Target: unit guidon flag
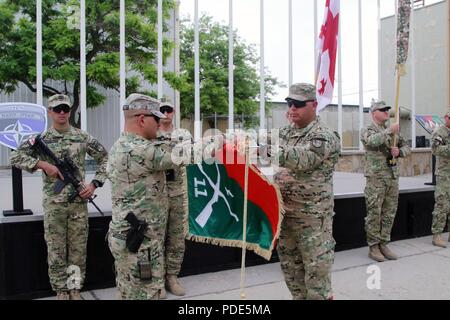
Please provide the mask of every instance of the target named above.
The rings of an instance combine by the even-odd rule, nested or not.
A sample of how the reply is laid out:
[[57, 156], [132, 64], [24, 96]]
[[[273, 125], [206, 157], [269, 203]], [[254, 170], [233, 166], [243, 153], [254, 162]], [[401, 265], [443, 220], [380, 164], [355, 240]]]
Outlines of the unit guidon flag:
[[[187, 167], [187, 177], [188, 199], [187, 205], [189, 214], [189, 239], [223, 246], [242, 247], [243, 243], [243, 226], [245, 166], [244, 156], [240, 154], [230, 145], [225, 145], [223, 150], [217, 151], [215, 161], [209, 164], [205, 162]], [[282, 218], [282, 204], [280, 192], [276, 186], [269, 181], [254, 165], [250, 165], [248, 176], [248, 199], [246, 237], [246, 247], [269, 261], [278, 236]], [[233, 158], [232, 163], [226, 163], [225, 159]], [[224, 152], [232, 152], [231, 157]]]

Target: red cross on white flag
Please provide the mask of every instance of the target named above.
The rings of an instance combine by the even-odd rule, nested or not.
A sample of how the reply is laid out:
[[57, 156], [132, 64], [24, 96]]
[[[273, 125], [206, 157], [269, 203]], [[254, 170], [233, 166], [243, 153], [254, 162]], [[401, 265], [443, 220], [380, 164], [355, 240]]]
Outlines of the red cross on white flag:
[[325, 8], [324, 21], [321, 27], [318, 44], [318, 56], [316, 91], [318, 104], [317, 110], [319, 111], [331, 103], [333, 95], [335, 72], [335, 67], [337, 48], [339, 22], [340, 0], [326, 0]]

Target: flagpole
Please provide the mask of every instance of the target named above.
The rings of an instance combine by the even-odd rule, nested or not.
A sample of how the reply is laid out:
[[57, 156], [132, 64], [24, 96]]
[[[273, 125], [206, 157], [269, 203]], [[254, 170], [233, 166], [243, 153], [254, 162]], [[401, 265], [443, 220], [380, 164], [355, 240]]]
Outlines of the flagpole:
[[36, 100], [37, 105], [43, 105], [43, 83], [42, 60], [42, 0], [37, 0], [36, 3], [36, 95], [37, 93]]
[[228, 33], [229, 41], [229, 54], [228, 65], [229, 79], [229, 83], [228, 102], [229, 100], [228, 109], [229, 114], [228, 117], [228, 128], [230, 131], [234, 129], [234, 42], [233, 19], [233, 0], [229, 0], [229, 35]]
[[194, 93], [194, 105], [195, 103], [194, 112], [194, 140], [195, 142], [199, 141], [202, 134], [202, 127], [200, 115], [200, 71], [199, 42], [199, 5], [198, 0], [195, 0], [194, 26], [194, 62], [195, 66], [194, 77], [195, 86]]
[[314, 83], [316, 86], [317, 82], [318, 75], [319, 69], [319, 53], [317, 49], [318, 33], [318, 29], [317, 25], [318, 21], [317, 18], [317, 1], [314, 1], [314, 8], [313, 6], [314, 14], [314, 61], [315, 65], [314, 76]]
[[264, 1], [260, 0], [260, 129], [266, 129], [265, 108], [265, 98], [266, 94], [265, 87], [265, 69], [264, 71], [265, 65], [265, 47], [264, 49], [265, 43], [265, 39], [264, 30], [265, 26], [264, 17]]
[[414, 4], [412, 4], [411, 12], [410, 17], [410, 39], [411, 57], [410, 61], [411, 71], [411, 107], [412, 111], [411, 116], [411, 134], [412, 148], [415, 149], [416, 147], [416, 125], [415, 121], [416, 115], [416, 81], [415, 77], [416, 73], [415, 70], [415, 50], [414, 27]]
[[119, 56], [120, 64], [119, 68], [120, 80], [119, 98], [120, 104], [119, 108], [120, 122], [120, 129], [119, 133], [121, 133], [124, 129], [125, 120], [124, 115], [122, 111], [123, 106], [126, 100], [126, 58], [125, 54], [126, 52], [125, 37], [126, 27], [125, 29], [126, 19], [126, 11], [125, 0], [120, 0], [120, 9], [119, 13], [120, 19], [119, 33], [120, 37], [119, 48]]
[[162, 0], [158, 0], [157, 5], [157, 32], [158, 36], [157, 45], [157, 98], [160, 99], [163, 97], [163, 4]]
[[[395, 122], [396, 124], [399, 123], [399, 104], [400, 84], [400, 73], [399, 69], [401, 68], [401, 65], [397, 65], [397, 69], [396, 88], [395, 107]], [[397, 145], [397, 134], [394, 134], [394, 137], [392, 147], [398, 146]], [[397, 159], [393, 158], [392, 161], [393, 164], [395, 164]]]
[[[363, 42], [362, 33], [362, 0], [358, 0], [358, 40], [359, 74], [359, 129], [360, 134], [364, 126], [364, 99], [363, 64], [363, 49], [362, 40]], [[359, 146], [359, 150], [363, 150], [363, 145], [360, 139]]]
[[[400, 119], [399, 106], [400, 84], [400, 77], [404, 75], [406, 66], [405, 65], [407, 57], [407, 46], [404, 53], [405, 57], [401, 56], [400, 50], [399, 46], [402, 45], [400, 41], [402, 34], [398, 31], [404, 32], [404, 25], [398, 25], [401, 23], [406, 21], [401, 20], [402, 16], [400, 10], [401, 5], [403, 14], [405, 9], [403, 6], [410, 6], [409, 10], [411, 10], [411, 4], [409, 0], [405, 0], [407, 1], [401, 2], [397, 1], [397, 11], [396, 9], [397, 17], [397, 55], [396, 72], [397, 76], [396, 81], [396, 86], [395, 109], [395, 123], [399, 125]], [[397, 147], [399, 133], [396, 134], [394, 134], [393, 140], [392, 147]], [[394, 156], [391, 161], [392, 166], [398, 162]], [[407, 22], [408, 29], [409, 27], [409, 15]], [[407, 35], [409, 38], [409, 29]], [[402, 17], [405, 19], [405, 16]], [[414, 137], [411, 138], [414, 139]]]
[[247, 220], [248, 186], [249, 159], [249, 140], [247, 135], [245, 138], [245, 150], [244, 148], [245, 156], [245, 168], [244, 191], [244, 197], [243, 220], [243, 233], [242, 248], [241, 267], [240, 296], [242, 300], [246, 299], [246, 295], [244, 290], [245, 284], [245, 271], [246, 249], [246, 236]]

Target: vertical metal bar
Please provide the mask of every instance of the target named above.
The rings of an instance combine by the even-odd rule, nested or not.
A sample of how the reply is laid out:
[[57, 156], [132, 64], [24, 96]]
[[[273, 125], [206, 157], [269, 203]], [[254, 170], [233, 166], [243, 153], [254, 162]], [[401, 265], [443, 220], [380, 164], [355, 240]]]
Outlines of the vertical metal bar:
[[119, 105], [120, 111], [120, 131], [124, 131], [124, 125], [125, 121], [123, 111], [122, 113], [122, 108], [125, 103], [126, 97], [126, 71], [125, 48], [125, 0], [120, 0], [120, 107]]
[[[174, 42], [175, 40], [174, 58], [175, 72], [178, 77], [180, 73], [180, 19], [179, 15], [180, 9], [180, 1], [177, 1], [175, 12], [175, 37]], [[180, 129], [181, 123], [181, 114], [180, 93], [178, 89], [175, 92], [175, 127]]]
[[233, 21], [233, 0], [229, 0], [229, 59], [228, 63], [229, 63], [228, 67], [229, 77], [229, 105], [228, 126], [228, 130], [233, 130], [234, 126], [234, 44]]
[[[358, 0], [358, 25], [359, 51], [358, 49], [359, 57], [359, 134], [361, 133], [364, 123], [363, 113], [364, 103], [363, 97], [364, 91], [363, 93], [364, 88], [363, 81], [363, 62], [362, 49], [363, 51], [362, 42], [362, 0]], [[359, 149], [362, 150], [363, 146], [361, 141], [359, 141]]]
[[38, 105], [43, 105], [43, 86], [42, 63], [42, 0], [37, 0], [36, 3], [36, 91], [37, 95], [36, 100]]
[[316, 78], [318, 70], [317, 71], [318, 65], [318, 54], [317, 50], [318, 32], [318, 28], [317, 23], [318, 25], [317, 10], [318, 10], [317, 5], [317, 0], [313, 0], [314, 4], [314, 20], [313, 18], [314, 26], [314, 74], [313, 81], [316, 81]]
[[265, 80], [264, 59], [264, 0], [260, 0], [260, 129], [265, 129], [265, 83], [264, 78]]
[[343, 131], [343, 118], [342, 95], [342, 60], [341, 41], [341, 37], [342, 33], [341, 31], [342, 11], [340, 11], [339, 16], [339, 22], [338, 45], [338, 132], [341, 138], [340, 140], [341, 142], [341, 149], [343, 146], [343, 137], [342, 139]]
[[378, 98], [381, 98], [383, 95], [381, 91], [382, 86], [381, 83], [382, 70], [381, 65], [381, 56], [382, 52], [381, 47], [382, 49], [381, 36], [381, 15], [380, 4], [380, 0], [377, 0], [377, 24], [378, 50]]
[[195, 109], [194, 113], [195, 117], [194, 124], [194, 140], [197, 141], [200, 139], [201, 135], [200, 109], [200, 78], [199, 71], [200, 67], [199, 56], [199, 27], [198, 4], [198, 0], [195, 0], [195, 12], [194, 16], [195, 24], [194, 41], [195, 77]]
[[289, 0], [288, 12], [289, 22], [289, 28], [288, 32], [289, 40], [289, 57], [288, 66], [289, 78], [288, 83], [289, 87], [292, 85], [293, 81], [293, 33], [292, 8], [292, 0]]
[[415, 36], [414, 25], [414, 4], [411, 9], [410, 24], [410, 36], [411, 56], [410, 60], [411, 70], [411, 104], [412, 108], [411, 121], [411, 134], [412, 148], [416, 148], [416, 124], [415, 120], [416, 116], [416, 93], [415, 95], [416, 87], [416, 81], [415, 76], [416, 78], [415, 57], [415, 41], [414, 34]]
[[214, 115], [214, 129], [217, 129], [217, 112], [215, 112]]
[[86, 70], [86, 5], [85, 0], [80, 0], [80, 94], [79, 99], [80, 103], [81, 129], [87, 131], [87, 101], [86, 97], [87, 93]]
[[162, 0], [158, 0], [158, 6], [157, 10], [158, 14], [158, 22], [157, 26], [158, 34], [158, 38], [157, 45], [158, 43], [157, 54], [158, 55], [157, 62], [157, 91], [158, 99], [161, 99], [163, 96], [163, 25], [162, 21], [163, 21], [162, 17], [163, 7]]

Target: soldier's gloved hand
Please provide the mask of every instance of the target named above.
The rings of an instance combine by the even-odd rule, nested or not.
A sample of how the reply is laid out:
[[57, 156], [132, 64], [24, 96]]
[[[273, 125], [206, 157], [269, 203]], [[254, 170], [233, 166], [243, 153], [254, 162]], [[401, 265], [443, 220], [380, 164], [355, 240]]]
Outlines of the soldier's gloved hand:
[[92, 183], [88, 184], [83, 183], [84, 187], [79, 193], [79, 196], [84, 199], [88, 199], [89, 198], [93, 195], [95, 190], [95, 186]]
[[64, 178], [63, 176], [57, 167], [45, 161], [39, 161], [37, 165], [37, 168], [41, 169], [49, 176], [53, 178], [58, 178], [62, 180], [64, 180]]
[[399, 157], [400, 153], [400, 151], [398, 147], [391, 147], [391, 155], [395, 158]]

